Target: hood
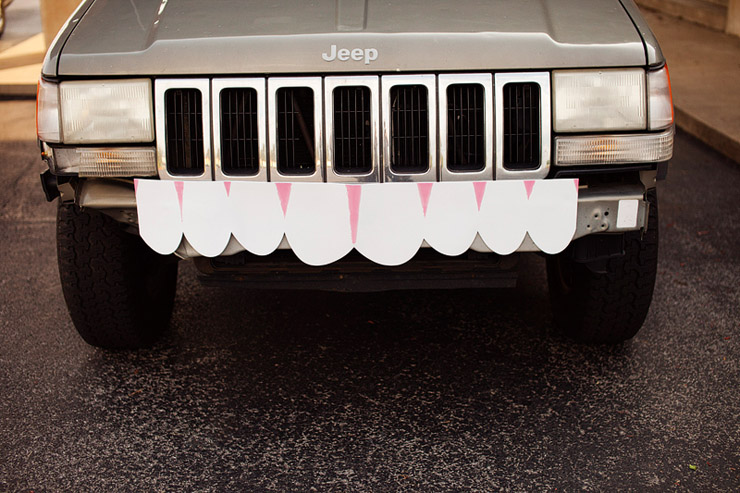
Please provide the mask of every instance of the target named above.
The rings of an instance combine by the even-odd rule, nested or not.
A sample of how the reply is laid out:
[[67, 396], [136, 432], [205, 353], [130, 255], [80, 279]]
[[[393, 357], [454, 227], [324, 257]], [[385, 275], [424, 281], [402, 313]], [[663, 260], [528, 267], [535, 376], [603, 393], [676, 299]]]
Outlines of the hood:
[[646, 62], [643, 41], [619, 0], [250, 0], [95, 0], [73, 29], [61, 51], [57, 66], [59, 76], [92, 76], [313, 73], [447, 71], [540, 69], [574, 67], [645, 66]]

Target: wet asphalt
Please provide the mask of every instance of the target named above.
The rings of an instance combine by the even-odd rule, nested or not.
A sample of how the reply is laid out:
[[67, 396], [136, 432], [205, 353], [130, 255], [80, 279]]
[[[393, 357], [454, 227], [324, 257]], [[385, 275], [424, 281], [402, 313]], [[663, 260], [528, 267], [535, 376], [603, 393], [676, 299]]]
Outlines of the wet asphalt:
[[182, 264], [172, 324], [164, 340], [152, 349], [130, 352], [108, 352], [87, 346], [75, 333], [61, 295], [55, 258], [55, 204], [45, 203], [36, 178], [42, 167], [33, 139], [33, 102], [0, 100], [0, 474], [0, 491], [326, 491], [460, 490], [565, 491], [739, 491], [740, 480], [740, 167], [680, 132], [669, 176], [659, 189], [661, 249], [658, 280], [653, 305], [643, 329], [632, 341], [616, 347], [582, 346], [559, 337], [552, 328], [542, 258], [523, 257], [517, 289], [340, 294], [316, 292], [265, 292], [200, 286], [192, 264]]

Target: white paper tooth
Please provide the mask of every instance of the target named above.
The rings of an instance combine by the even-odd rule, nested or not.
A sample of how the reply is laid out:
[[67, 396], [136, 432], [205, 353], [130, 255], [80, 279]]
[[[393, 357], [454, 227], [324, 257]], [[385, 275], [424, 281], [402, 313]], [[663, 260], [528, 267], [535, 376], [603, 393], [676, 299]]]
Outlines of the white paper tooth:
[[466, 252], [476, 237], [478, 225], [478, 212], [473, 182], [445, 182], [433, 185], [424, 222], [424, 237], [429, 245], [437, 251], [446, 255], [455, 256]]
[[403, 264], [412, 258], [420, 247], [424, 237], [423, 214], [417, 183], [393, 183], [391, 184], [372, 184], [362, 185], [362, 195], [360, 205], [356, 249], [369, 259], [381, 265], [392, 266]]
[[180, 208], [175, 183], [171, 181], [163, 182], [156, 180], [137, 180], [136, 195], [139, 230], [142, 239], [156, 252], [165, 255], [173, 253], [178, 247], [182, 238], [182, 226]]
[[556, 180], [540, 180], [536, 181], [529, 200], [527, 226], [529, 234], [534, 243], [544, 252], [550, 254], [558, 253], [565, 249], [571, 241], [576, 229], [577, 209], [577, 187], [575, 181], [571, 179], [558, 179]]
[[352, 248], [351, 232], [347, 191], [345, 185], [318, 183], [292, 183], [285, 223], [285, 233], [291, 247], [300, 260], [309, 265], [319, 266], [328, 264], [344, 257]]
[[496, 253], [504, 255], [512, 253], [521, 245], [527, 231], [526, 222], [528, 218], [527, 207], [527, 196], [524, 183], [520, 181], [502, 181], [488, 183], [478, 217], [478, 230], [483, 240], [490, 249]]
[[215, 257], [222, 253], [228, 244], [231, 234], [231, 216], [227, 213], [228, 205], [227, 196], [225, 188], [222, 183], [189, 181], [184, 183], [183, 196], [183, 231], [189, 242], [198, 252], [207, 257]]
[[274, 183], [231, 182], [228, 204], [228, 212], [233, 235], [246, 250], [257, 255], [268, 255], [277, 249], [282, 240], [285, 230], [285, 221], [281, 203]]

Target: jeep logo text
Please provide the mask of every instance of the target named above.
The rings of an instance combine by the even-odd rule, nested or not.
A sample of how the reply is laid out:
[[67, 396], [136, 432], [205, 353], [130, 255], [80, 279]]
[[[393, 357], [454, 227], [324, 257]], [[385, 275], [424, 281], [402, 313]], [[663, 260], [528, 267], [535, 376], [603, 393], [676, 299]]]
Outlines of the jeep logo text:
[[355, 61], [363, 61], [367, 65], [378, 58], [378, 50], [373, 48], [368, 48], [364, 49], [360, 48], [347, 49], [345, 48], [337, 49], [337, 45], [331, 45], [329, 53], [322, 53], [322, 57], [326, 62], [331, 62], [337, 59], [340, 61], [347, 61], [351, 59]]

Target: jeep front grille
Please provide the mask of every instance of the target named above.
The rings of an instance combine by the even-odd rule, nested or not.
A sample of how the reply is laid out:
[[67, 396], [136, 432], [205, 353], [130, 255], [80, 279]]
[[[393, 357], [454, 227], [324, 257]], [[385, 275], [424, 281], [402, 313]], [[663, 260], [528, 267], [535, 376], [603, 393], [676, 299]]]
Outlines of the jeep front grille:
[[315, 153], [316, 143], [314, 139], [315, 130], [314, 113], [314, 95], [312, 89], [305, 87], [290, 87], [277, 90], [277, 137], [278, 141], [277, 162], [278, 169], [283, 175], [298, 174], [311, 174], [315, 172]]
[[256, 88], [226, 88], [220, 94], [221, 154], [221, 164], [223, 172], [229, 175], [255, 175], [259, 170], [258, 114], [257, 110], [258, 100]]
[[509, 170], [525, 170], [540, 167], [540, 85], [533, 83], [510, 83], [505, 85], [503, 89], [504, 95], [504, 167]]
[[322, 79], [318, 77], [290, 78], [275, 78], [267, 79], [267, 128], [269, 148], [269, 180], [274, 181], [323, 181], [324, 177], [323, 140], [323, 103]]
[[211, 136], [211, 128], [212, 122], [210, 81], [206, 79], [161, 79], [155, 81], [154, 87], [155, 99], [155, 128], [157, 168], [161, 179], [195, 180], [212, 179], [211, 163], [212, 159]]
[[170, 89], [165, 92], [165, 125], [167, 156], [167, 169], [171, 174], [200, 175], [204, 170], [204, 155], [202, 101], [201, 91], [194, 89]]
[[[322, 181], [345, 182], [530, 179], [547, 177], [550, 163], [550, 74], [544, 73], [373, 75], [315, 77], [272, 77], [197, 79], [160, 79], [155, 81], [157, 124], [157, 161], [160, 178], [273, 181]], [[211, 134], [215, 142], [211, 150]]]
[[479, 84], [452, 84], [447, 87], [447, 165], [451, 171], [479, 171], [485, 167], [485, 124], [484, 87]]
[[426, 171], [429, 166], [429, 130], [428, 107], [428, 94], [426, 86], [416, 85], [399, 85], [392, 88], [390, 93], [391, 103], [391, 159], [390, 168], [397, 173], [417, 173]]
[[372, 170], [372, 151], [371, 102], [370, 88], [363, 86], [344, 86], [333, 89], [333, 108], [334, 136], [333, 140], [334, 164], [334, 170], [338, 173], [350, 174], [354, 173], [365, 174]]
[[354, 76], [350, 77], [339, 76], [324, 78], [324, 98], [325, 104], [324, 121], [326, 129], [325, 141], [326, 157], [326, 180], [332, 182], [374, 182], [381, 181], [380, 131], [380, 78], [376, 76]]

